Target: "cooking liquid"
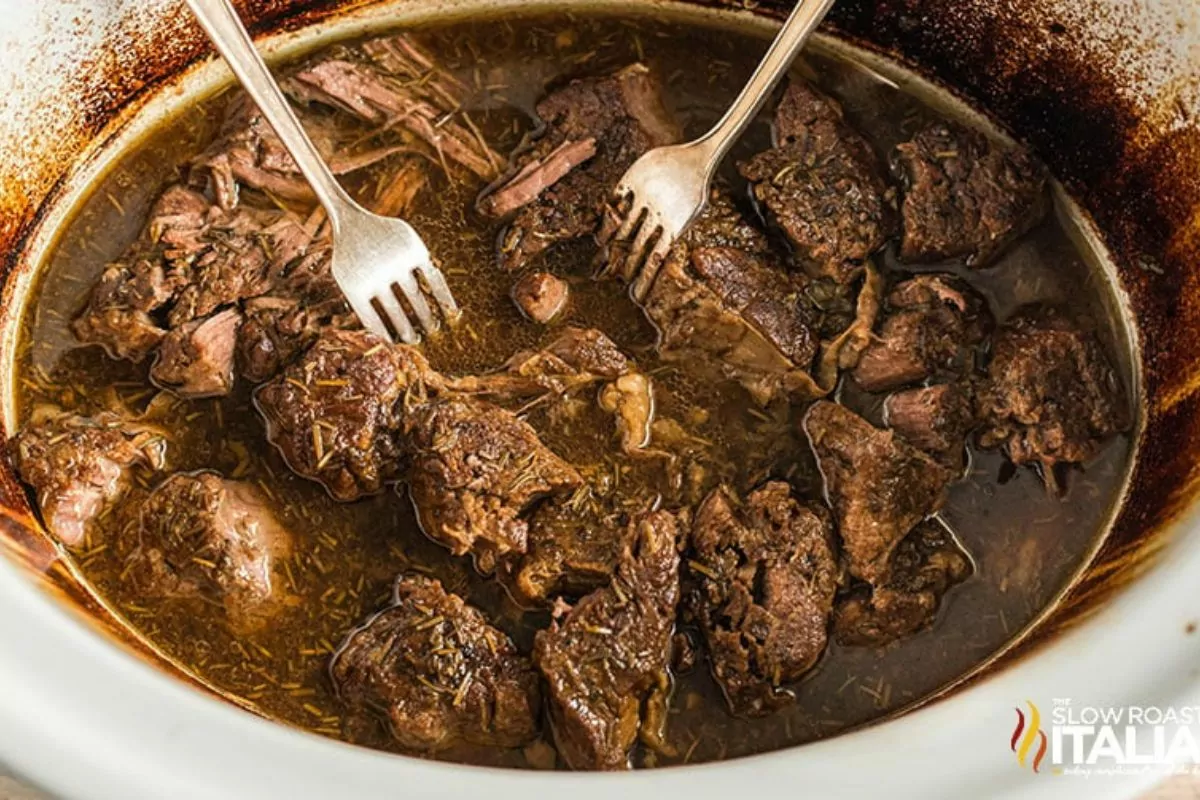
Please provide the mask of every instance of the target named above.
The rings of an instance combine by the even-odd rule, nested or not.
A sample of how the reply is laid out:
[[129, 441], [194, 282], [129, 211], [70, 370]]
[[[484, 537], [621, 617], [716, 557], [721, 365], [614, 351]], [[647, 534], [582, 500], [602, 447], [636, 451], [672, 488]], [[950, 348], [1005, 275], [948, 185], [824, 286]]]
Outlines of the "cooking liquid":
[[[281, 576], [293, 601], [275, 622], [256, 634], [233, 634], [219, 605], [193, 600], [158, 601], [137, 596], [119, 578], [125, 565], [106, 548], [103, 523], [71, 554], [93, 587], [149, 642], [211, 686], [274, 719], [370, 747], [398, 749], [383, 726], [348, 721], [326, 675], [329, 656], [349, 630], [387, 602], [394, 575], [407, 569], [434, 575], [478, 606], [526, 652], [548, 614], [518, 608], [499, 586], [422, 536], [403, 488], [358, 503], [336, 504], [319, 485], [292, 475], [266, 440], [244, 380], [235, 395], [217, 400], [178, 401], [165, 421], [176, 443], [171, 455], [174, 470], [210, 469], [260, 485], [299, 544]], [[633, 758], [639, 766], [705, 761], [766, 751], [829, 736], [889, 714], [929, 695], [995, 654], [1043, 610], [1087, 561], [1129, 465], [1129, 441], [1119, 436], [1093, 462], [1070, 473], [1063, 497], [1052, 496], [1032, 470], [1012, 470], [998, 453], [972, 450], [967, 478], [953, 486], [943, 516], [975, 562], [974, 575], [948, 593], [933, 627], [883, 649], [830, 646], [818, 665], [795, 687], [796, 703], [768, 718], [749, 720], [731, 717], [702, 657], [692, 673], [677, 676], [667, 736], [678, 756], [638, 751]], [[426, 238], [466, 313], [460, 328], [428, 340], [424, 350], [435, 368], [451, 374], [495, 369], [516, 351], [547, 341], [562, 324], [597, 327], [614, 339], [655, 381], [659, 413], [686, 426], [702, 454], [705, 488], [724, 480], [744, 493], [768, 478], [788, 478], [807, 502], [820, 502], [820, 482], [797, 421], [803, 408], [756, 408], [738, 386], [694, 379], [683, 365], [664, 363], [654, 355], [654, 331], [618, 284], [591, 279], [592, 244], [561, 245], [536, 265], [571, 281], [570, 315], [550, 329], [524, 321], [508, 297], [513, 278], [495, 267], [494, 250], [500, 226], [473, 210], [481, 185], [468, 181], [452, 184], [433, 166], [411, 221]], [[767, 45], [758, 35], [645, 16], [559, 15], [450, 24], [419, 29], [419, 37], [443, 66], [470, 84], [489, 88], [469, 112], [497, 151], [507, 154], [534, 124], [533, 106], [552, 80], [607, 73], [638, 59], [664, 76], [666, 97], [691, 138], [709, 128], [745, 81]], [[68, 329], [100, 271], [136, 238], [153, 198], [180, 175], [178, 166], [213, 139], [228, 95], [200, 104], [125, 154], [82, 206], [53, 251], [24, 324], [20, 354], [22, 418], [43, 402], [86, 413], [117, 400], [137, 411], [155, 394], [144, 366], [112, 361], [97, 348], [80, 348]], [[1113, 351], [1124, 338], [1106, 312], [1108, 287], [1051, 216], [992, 267], [978, 272], [943, 264], [978, 288], [1001, 323], [1018, 305], [1036, 301], [1063, 302], [1092, 316]], [[811, 55], [795, 69], [837, 97], [854, 125], [884, 154], [934, 115], [929, 108], [855, 62]], [[666, 491], [662, 463], [618, 455], [610, 419], [589, 404], [571, 424], [552, 423], [538, 408], [527, 416], [549, 446], [627, 503]], [[461, 747], [438, 755], [449, 760], [522, 767], [544, 765], [545, 747], [519, 750]], [[731, 165], [769, 145], [767, 116], [755, 124], [726, 161], [725, 178], [742, 191]], [[877, 422], [879, 400], [844, 387], [838, 397]], [[382, 175], [377, 170], [347, 183], [359, 198], [370, 199]], [[892, 282], [905, 273], [889, 251], [878, 259]]]

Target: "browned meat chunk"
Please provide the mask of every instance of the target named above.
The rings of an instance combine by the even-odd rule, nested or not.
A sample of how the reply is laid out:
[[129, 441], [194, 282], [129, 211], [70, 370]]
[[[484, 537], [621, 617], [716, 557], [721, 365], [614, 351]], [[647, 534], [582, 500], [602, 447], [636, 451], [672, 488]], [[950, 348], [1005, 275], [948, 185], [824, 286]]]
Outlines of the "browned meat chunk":
[[130, 572], [142, 591], [160, 596], [186, 597], [195, 596], [222, 605], [232, 625], [241, 631], [259, 627], [280, 605], [284, 593], [274, 573], [279, 563], [291, 555], [292, 535], [276, 520], [268, 500], [255, 485], [224, 479], [214, 473], [177, 474], [166, 479], [136, 510], [136, 521], [123, 535], [132, 535], [140, 552], [140, 569]]
[[424, 400], [427, 390], [438, 387], [440, 379], [416, 349], [401, 345], [393, 346], [364, 331], [335, 331], [325, 334], [301, 358], [277, 378], [259, 388], [254, 398], [266, 424], [268, 439], [276, 446], [293, 472], [322, 483], [336, 500], [348, 501], [379, 492], [386, 483], [399, 478], [402, 446], [397, 440], [403, 412], [411, 400]]
[[931, 520], [921, 524], [899, 544], [894, 555], [890, 576], [885, 583], [872, 588], [868, 593], [861, 591], [853, 593], [837, 607], [834, 622], [834, 635], [839, 643], [851, 645], [882, 645], [921, 630], [933, 622], [942, 599], [949, 588], [965, 579], [972, 571], [971, 562], [949, 532], [940, 523]]
[[650, 379], [639, 372], [630, 372], [603, 386], [598, 397], [599, 405], [604, 410], [614, 415], [621, 451], [629, 455], [638, 455], [650, 444], [655, 413], [654, 387]]
[[608, 584], [616, 568], [618, 560], [636, 533], [636, 526], [627, 523], [623, 514], [604, 507], [594, 498], [587, 486], [582, 486], [570, 497], [552, 499], [539, 507], [529, 519], [528, 552], [514, 567], [511, 583], [515, 594], [526, 603], [543, 603], [555, 595], [581, 596]]
[[573, 769], [628, 769], [629, 751], [639, 735], [651, 746], [661, 746], [665, 722], [672, 635], [679, 592], [677, 541], [677, 521], [673, 515], [659, 510], [636, 519], [636, 534], [623, 553], [611, 583], [581, 599], [562, 620], [536, 635], [533, 660], [547, 681], [550, 717], [560, 756]]
[[1002, 446], [1014, 464], [1039, 463], [1049, 479], [1054, 464], [1084, 462], [1096, 454], [1104, 440], [1128, 427], [1128, 413], [1123, 387], [1098, 340], [1058, 312], [1047, 311], [1022, 315], [1009, 321], [996, 336], [986, 378], [976, 399], [984, 427], [979, 439], [982, 447]]
[[569, 292], [568, 283], [546, 272], [534, 272], [521, 277], [513, 286], [512, 295], [515, 303], [528, 318], [536, 322], [543, 323], [550, 322], [563, 311], [567, 304]]
[[966, 286], [950, 276], [929, 274], [911, 278], [897, 285], [888, 296], [889, 313], [885, 316], [878, 334], [863, 351], [853, 372], [855, 380], [864, 390], [875, 392], [884, 391], [921, 380], [942, 372], [954, 373], [970, 367], [974, 347], [985, 337], [987, 321], [982, 300]]
[[845, 407], [828, 401], [818, 401], [804, 416], [803, 425], [817, 459], [836, 518], [850, 573], [862, 580], [875, 584], [887, 578], [893, 550], [916, 524], [937, 510], [944, 500], [946, 488], [954, 476], [952, 471], [897, 437], [894, 433], [878, 429]]
[[713, 491], [697, 509], [691, 533], [692, 559], [688, 563], [699, 587], [691, 605], [708, 642], [713, 674], [734, 714], [752, 716], [767, 714], [792, 700], [792, 694], [783, 687], [810, 669], [825, 649], [829, 619], [838, 582], [838, 570], [832, 545], [832, 525], [826, 517], [796, 502], [787, 483], [771, 482], [749, 494], [744, 505], [724, 486]]
[[357, 714], [382, 715], [399, 744], [418, 752], [436, 752], [463, 741], [479, 745], [518, 747], [537, 736], [541, 702], [538, 675], [505, 634], [490, 625], [481, 612], [445, 590], [438, 581], [417, 574], [398, 577], [391, 605], [350, 634], [332, 660], [331, 677], [340, 698]]
[[946, 456], [956, 463], [961, 461], [966, 434], [976, 421], [970, 392], [962, 384], [954, 383], [909, 389], [892, 394], [885, 400], [883, 408], [885, 424], [914, 446], [931, 453]]
[[162, 341], [150, 374], [155, 383], [183, 397], [198, 398], [228, 394], [233, 384], [234, 375], [235, 347], [242, 318], [237, 309], [227, 309], [206, 318], [194, 320], [172, 330]]
[[18, 434], [12, 449], [15, 465], [22, 479], [34, 489], [42, 518], [48, 530], [67, 546], [83, 542], [88, 524], [126, 491], [132, 480], [131, 470], [137, 466], [159, 469], [164, 468], [166, 443], [163, 432], [151, 426], [139, 424], [106, 411], [89, 417], [63, 412], [35, 413], [34, 420]]
[[740, 171], [753, 185], [754, 195], [795, 246], [799, 259], [812, 274], [846, 282], [854, 278], [868, 256], [883, 245], [894, 225], [892, 194], [881, 176], [877, 158], [866, 141], [843, 121], [840, 105], [801, 81], [792, 81], [780, 104], [775, 121], [776, 146], [740, 165]]
[[519, 209], [501, 242], [500, 263], [504, 269], [516, 270], [555, 243], [591, 234], [600, 226], [602, 208], [620, 176], [646, 150], [678, 140], [679, 131], [662, 106], [658, 80], [644, 64], [633, 64], [608, 77], [578, 80], [556, 90], [539, 102], [536, 111], [546, 130], [528, 152], [514, 156], [522, 166], [508, 182], [480, 203], [484, 210], [497, 214]]
[[414, 409], [404, 420], [405, 441], [409, 456], [408, 485], [423, 531], [458, 555], [471, 553], [480, 572], [493, 572], [499, 558], [511, 553], [524, 553], [527, 547], [528, 520], [524, 517], [535, 501], [553, 494], [572, 491], [583, 481], [578, 472], [546, 447], [527, 423], [498, 406], [477, 399], [442, 399]]
[[364, 54], [373, 65], [335, 58], [308, 65], [283, 82], [283, 86], [293, 99], [302, 102], [317, 102], [343, 111], [371, 125], [399, 125], [432, 150], [435, 157], [455, 162], [485, 181], [498, 177], [504, 162], [476, 133], [472, 124], [461, 110], [470, 93], [467, 87], [438, 68], [410, 36], [402, 34], [386, 40], [376, 40], [363, 46]]
[[896, 147], [895, 161], [904, 183], [902, 259], [911, 262], [926, 262], [959, 257], [975, 268], [986, 265], [1011, 241], [1030, 229], [1042, 218], [1047, 207], [1045, 170], [1025, 151], [1003, 149], [978, 132], [940, 121], [921, 131], [912, 140]]
[[659, 348], [665, 359], [713, 365], [724, 377], [739, 381], [761, 403], [812, 385], [811, 367], [819, 345], [812, 315], [800, 299], [800, 287], [767, 260], [765, 237], [747, 224], [729, 202], [718, 195], [669, 254], [643, 302], [644, 311], [660, 332]]

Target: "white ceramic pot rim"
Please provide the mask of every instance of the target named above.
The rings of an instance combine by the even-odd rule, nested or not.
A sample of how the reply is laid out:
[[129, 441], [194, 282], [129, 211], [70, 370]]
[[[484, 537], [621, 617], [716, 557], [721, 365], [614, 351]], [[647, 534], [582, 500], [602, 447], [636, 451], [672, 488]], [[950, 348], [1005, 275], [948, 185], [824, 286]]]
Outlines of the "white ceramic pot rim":
[[1195, 576], [1200, 573], [1200, 516], [1191, 511], [1153, 568], [1091, 618], [1016, 665], [952, 697], [888, 723], [802, 747], [708, 765], [620, 774], [540, 773], [455, 766], [369, 751], [265, 721], [173, 680], [117, 648], [51, 600], [9, 564], [0, 563], [0, 758], [40, 785], [68, 798], [288, 798], [292, 800], [458, 796], [486, 793], [502, 799], [534, 792], [564, 793], [572, 798], [679, 796], [732, 798], [752, 787], [756, 795], [827, 797], [887, 794], [891, 797], [1127, 797], [1160, 777], [1153, 774], [1085, 778], [1039, 774], [1020, 768], [1009, 748], [1016, 707], [1029, 699], [1045, 708], [1056, 698], [1070, 697], [1078, 704], [1183, 706], [1200, 703], [1200, 635], [1188, 635], [1186, 627], [1200, 618], [1200, 594], [1195, 591]]

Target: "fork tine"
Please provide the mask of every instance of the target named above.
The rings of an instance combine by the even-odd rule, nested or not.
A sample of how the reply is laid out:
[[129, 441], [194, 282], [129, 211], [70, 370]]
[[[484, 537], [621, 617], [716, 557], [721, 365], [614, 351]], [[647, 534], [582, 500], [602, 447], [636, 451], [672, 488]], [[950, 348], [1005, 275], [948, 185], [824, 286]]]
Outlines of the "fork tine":
[[360, 322], [367, 331], [387, 341], [392, 341], [392, 334], [387, 328], [376, 309], [371, 304], [369, 295], [360, 295], [356, 293], [346, 293], [347, 299]]
[[402, 342], [409, 344], [415, 344], [420, 341], [420, 337], [414, 329], [398, 299], [389, 286], [375, 297], [379, 303], [387, 320], [391, 322]]
[[636, 236], [630, 246], [622, 272], [622, 276], [627, 282], [632, 281], [638, 276], [640, 266], [644, 265], [651, 239], [656, 233], [661, 231], [660, 225], [647, 213], [645, 219], [639, 228]]
[[643, 216], [646, 215], [647, 209], [643, 206], [636, 204], [636, 198], [630, 196], [628, 209], [621, 223], [611, 237], [611, 241], [619, 241], [627, 239], [634, 235], [636, 229]]
[[421, 267], [420, 271], [426, 282], [432, 295], [438, 304], [446, 320], [452, 322], [461, 314], [460, 309], [455, 301], [441, 270], [431, 263]]
[[421, 288], [414, 272], [408, 272], [398, 279], [397, 283], [404, 296], [412, 307], [413, 311], [424, 330], [428, 333], [433, 333], [438, 329], [439, 324], [424, 296]]
[[630, 290], [635, 302], [642, 303], [653, 284], [670, 249], [672, 242], [664, 230], [646, 257], [641, 270], [635, 278]]

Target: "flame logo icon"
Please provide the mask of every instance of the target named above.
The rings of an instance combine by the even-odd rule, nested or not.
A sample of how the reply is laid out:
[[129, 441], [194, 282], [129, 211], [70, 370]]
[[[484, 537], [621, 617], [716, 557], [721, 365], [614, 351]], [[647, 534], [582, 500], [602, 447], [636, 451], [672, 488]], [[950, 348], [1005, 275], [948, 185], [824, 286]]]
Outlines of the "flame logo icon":
[[1038, 707], [1027, 699], [1026, 704], [1030, 712], [1028, 720], [1020, 708], [1015, 708], [1017, 716], [1017, 722], [1012, 734], [1009, 748], [1016, 754], [1019, 765], [1023, 768], [1027, 766], [1027, 761], [1036, 741], [1037, 747], [1030, 765], [1034, 773], [1038, 773], [1047, 749], [1047, 737], [1045, 733], [1040, 727], [1040, 713]]

